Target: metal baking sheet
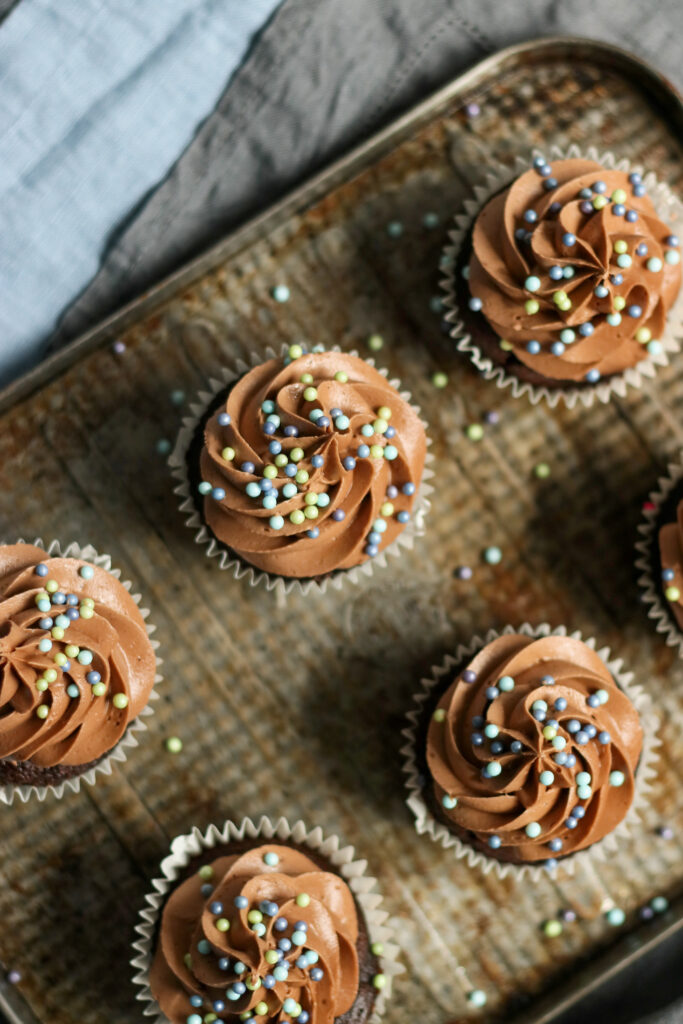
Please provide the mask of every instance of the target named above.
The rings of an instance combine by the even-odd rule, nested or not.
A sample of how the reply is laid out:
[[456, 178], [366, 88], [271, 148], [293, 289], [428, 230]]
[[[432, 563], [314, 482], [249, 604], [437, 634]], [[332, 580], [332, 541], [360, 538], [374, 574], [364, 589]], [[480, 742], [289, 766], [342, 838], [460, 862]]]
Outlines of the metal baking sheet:
[[[635, 580], [632, 549], [642, 502], [667, 464], [683, 447], [683, 359], [637, 392], [590, 411], [534, 408], [482, 382], [466, 360], [452, 352], [440, 327], [437, 266], [449, 218], [491, 161], [509, 161], [532, 146], [596, 144], [645, 164], [676, 189], [683, 182], [683, 107], [673, 89], [645, 64], [617, 49], [583, 40], [552, 39], [519, 46], [487, 59], [312, 181], [0, 395], [0, 536], [90, 541], [136, 582], [157, 626], [166, 677], [148, 735], [122, 768], [81, 795], [0, 809], [0, 959], [24, 975], [19, 986], [0, 985], [0, 1003], [12, 1022], [126, 1024], [141, 1018], [127, 968], [134, 919], [171, 837], [195, 825], [262, 813], [305, 819], [338, 833], [368, 858], [397, 927], [406, 965], [387, 1016], [388, 1024], [417, 1018], [427, 1024], [473, 1018], [550, 1022], [581, 995], [680, 928], [683, 915], [675, 900], [683, 878], [683, 668], [646, 621]], [[371, 332], [386, 339], [379, 360], [411, 390], [430, 424], [439, 474], [426, 536], [411, 552], [363, 585], [277, 605], [272, 595], [235, 581], [204, 557], [178, 513], [161, 443], [175, 437], [183, 410], [170, 396], [180, 388], [189, 399], [216, 367], [267, 346], [302, 338], [364, 352]], [[403, 716], [420, 675], [471, 634], [525, 620], [569, 625], [612, 646], [651, 691], [662, 714], [660, 773], [642, 830], [613, 860], [578, 878], [523, 885], [473, 871], [415, 832], [403, 799], [399, 752]], [[501, 418], [478, 444], [466, 439], [464, 428], [494, 408]], [[566, 907], [578, 915], [557, 939], [545, 938], [540, 925]], [[639, 924], [639, 907], [663, 893], [673, 908], [650, 924]], [[603, 914], [610, 900], [628, 912], [623, 929], [609, 928]], [[465, 997], [472, 986], [487, 992], [487, 1007], [474, 1011]], [[504, 552], [499, 566], [485, 566], [480, 552], [493, 543]], [[166, 753], [164, 738], [181, 736], [182, 754]], [[474, 567], [471, 581], [457, 580], [453, 570], [464, 563]], [[436, 391], [430, 374], [446, 370], [449, 387]], [[272, 288], [286, 283], [290, 301], [275, 303]], [[541, 460], [552, 468], [545, 481], [533, 474]], [[424, 214], [438, 214], [438, 227], [424, 227]], [[474, 119], [464, 109], [474, 101], [482, 110]], [[671, 826], [673, 840], [657, 834], [661, 825]]]

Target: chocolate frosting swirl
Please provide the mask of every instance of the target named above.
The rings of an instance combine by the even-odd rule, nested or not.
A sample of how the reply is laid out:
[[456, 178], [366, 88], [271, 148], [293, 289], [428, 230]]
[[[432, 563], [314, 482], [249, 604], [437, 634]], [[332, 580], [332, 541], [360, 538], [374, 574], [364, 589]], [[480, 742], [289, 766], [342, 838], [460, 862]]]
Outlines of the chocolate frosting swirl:
[[205, 427], [205, 444], [200, 457], [204, 517], [213, 534], [247, 562], [270, 573], [290, 577], [311, 577], [354, 567], [386, 548], [405, 529], [422, 476], [426, 449], [425, 429], [416, 413], [380, 373], [358, 357], [332, 352], [304, 354], [295, 358], [272, 359], [252, 369], [235, 383], [222, 406], [211, 415]]
[[676, 518], [675, 522], [664, 524], [659, 531], [659, 546], [663, 588], [666, 599], [679, 627], [683, 630], [683, 500], [677, 504]]
[[122, 584], [111, 573], [77, 558], [54, 558], [38, 547], [26, 543], [0, 547], [0, 757], [42, 766], [89, 764], [113, 748], [147, 702], [154, 683], [156, 661], [139, 608]]
[[620, 372], [661, 351], [660, 340], [668, 311], [680, 290], [681, 276], [679, 241], [657, 215], [639, 175], [604, 168], [589, 159], [568, 159], [534, 167], [489, 201], [478, 216], [473, 229], [473, 251], [469, 265], [470, 309], [480, 310], [503, 344], [520, 362], [548, 379], [591, 382]]
[[635, 774], [642, 747], [642, 730], [636, 710], [597, 654], [579, 640], [556, 635], [539, 639], [515, 634], [503, 635], [484, 647], [456, 677], [439, 701], [428, 727], [426, 757], [436, 801], [453, 830], [497, 859], [525, 863], [571, 854], [601, 840], [625, 817], [634, 797]]
[[357, 952], [358, 922], [354, 898], [342, 877], [320, 869], [304, 852], [287, 846], [264, 844], [244, 852], [221, 856], [174, 888], [164, 906], [150, 976], [151, 991], [171, 1024], [185, 1024], [194, 1012], [201, 1021], [209, 1011], [222, 1020], [237, 1022], [247, 1010], [263, 1021], [300, 1020], [315, 1024], [330, 1024], [353, 1006], [360, 982]]

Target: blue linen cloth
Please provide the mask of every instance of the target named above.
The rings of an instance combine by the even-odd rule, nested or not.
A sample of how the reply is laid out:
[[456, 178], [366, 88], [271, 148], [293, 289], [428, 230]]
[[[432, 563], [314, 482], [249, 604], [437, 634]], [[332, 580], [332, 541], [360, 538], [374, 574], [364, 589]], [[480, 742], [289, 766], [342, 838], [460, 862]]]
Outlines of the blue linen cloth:
[[191, 139], [199, 122], [209, 114], [256, 33], [280, 0], [25, 0], [21, 0], [0, 27], [0, 385], [36, 361], [61, 311], [96, 273], [113, 226], [121, 223], [169, 169]]

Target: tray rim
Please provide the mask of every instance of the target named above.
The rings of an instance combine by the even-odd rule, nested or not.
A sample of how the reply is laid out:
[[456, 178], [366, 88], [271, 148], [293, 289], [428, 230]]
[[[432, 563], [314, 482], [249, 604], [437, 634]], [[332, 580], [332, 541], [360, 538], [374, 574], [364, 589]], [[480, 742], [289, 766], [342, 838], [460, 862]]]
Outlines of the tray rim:
[[424, 99], [289, 191], [285, 195], [225, 234], [221, 239], [59, 349], [0, 390], [0, 414], [4, 414], [64, 372], [80, 358], [101, 347], [142, 316], [151, 314], [180, 289], [184, 288], [231, 256], [253, 243], [288, 217], [307, 208], [333, 188], [352, 178], [421, 124], [433, 118], [460, 93], [476, 87], [479, 81], [528, 57], [532, 59], [541, 59], [574, 47], [582, 49], [582, 59], [610, 63], [627, 72], [633, 72], [655, 98], [670, 108], [683, 136], [683, 95], [663, 74], [642, 58], [621, 47], [583, 36], [555, 35], [525, 41], [495, 52], [455, 77]]
[[[528, 40], [494, 52], [458, 75], [319, 170], [264, 209], [229, 231], [218, 241], [50, 355], [41, 363], [0, 389], [0, 415], [5, 414], [65, 372], [81, 358], [103, 346], [141, 317], [150, 315], [177, 292], [274, 229], [287, 218], [307, 208], [331, 190], [354, 177], [417, 128], [434, 118], [460, 94], [476, 87], [481, 81], [526, 59], [534, 61], [565, 53], [571, 47], [581, 48], [581, 61], [611, 65], [619, 70], [635, 73], [638, 85], [662, 105], [683, 134], [683, 93], [662, 73], [639, 56], [619, 46], [582, 36], [552, 35]], [[587, 964], [579, 962], [571, 967], [566, 978], [530, 1000], [523, 1010], [504, 1015], [506, 1024], [550, 1024], [607, 981], [616, 976], [678, 933], [683, 927], [683, 898], [675, 899], [661, 921], [634, 927]], [[0, 1012], [10, 1024], [38, 1024], [38, 1019], [19, 990], [0, 976]]]

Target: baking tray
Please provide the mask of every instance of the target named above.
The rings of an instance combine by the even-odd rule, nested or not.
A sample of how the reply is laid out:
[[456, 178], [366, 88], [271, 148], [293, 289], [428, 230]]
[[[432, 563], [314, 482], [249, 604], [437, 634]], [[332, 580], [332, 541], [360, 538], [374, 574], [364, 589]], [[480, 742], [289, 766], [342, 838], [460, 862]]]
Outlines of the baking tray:
[[[683, 359], [660, 371], [655, 382], [604, 407], [554, 411], [512, 399], [480, 379], [465, 359], [453, 353], [440, 327], [437, 266], [450, 216], [491, 161], [508, 161], [534, 146], [596, 144], [644, 163], [675, 189], [683, 177], [683, 107], [673, 88], [643, 62], [611, 46], [562, 37], [518, 46], [487, 59], [207, 253], [13, 385], [0, 396], [0, 536], [76, 539], [108, 552], [142, 591], [161, 640], [166, 678], [147, 737], [122, 768], [77, 796], [1, 809], [0, 958], [24, 976], [18, 987], [1, 986], [0, 1003], [11, 1020], [44, 1024], [127, 1024], [140, 1018], [127, 966], [135, 916], [170, 839], [190, 826], [263, 813], [303, 818], [341, 836], [369, 858], [404, 947], [405, 974], [398, 979], [387, 1023], [418, 1019], [426, 1024], [472, 1018], [550, 1022], [608, 975], [632, 964], [682, 926], [679, 892], [683, 878], [683, 670], [642, 612], [633, 567], [633, 545], [642, 502], [667, 464], [683, 447]], [[439, 474], [426, 536], [412, 551], [362, 585], [278, 605], [273, 595], [232, 580], [201, 554], [178, 513], [162, 449], [177, 431], [184, 410], [171, 399], [177, 388], [192, 396], [214, 369], [246, 353], [300, 338], [362, 351], [371, 332], [386, 339], [379, 361], [410, 388], [430, 424]], [[613, 647], [649, 688], [662, 715], [661, 770], [641, 832], [613, 860], [575, 878], [521, 884], [473, 871], [415, 832], [403, 799], [399, 751], [404, 713], [421, 674], [472, 633], [525, 620], [571, 625]], [[540, 925], [563, 908], [573, 908], [578, 918], [555, 940], [544, 937]], [[494, 408], [501, 418], [477, 445], [466, 439], [464, 428]], [[640, 926], [639, 907], [661, 893], [672, 900], [669, 913]], [[624, 929], [609, 928], [603, 915], [611, 900], [628, 912]], [[470, 1008], [465, 994], [474, 986], [489, 996], [484, 1011]], [[499, 566], [484, 565], [480, 552], [492, 543], [503, 549]], [[162, 743], [171, 734], [183, 738], [183, 753], [171, 756]], [[449, 387], [436, 391], [430, 377], [437, 368], [450, 374]], [[278, 305], [271, 294], [276, 284], [287, 284], [291, 299]], [[475, 569], [469, 583], [453, 575], [461, 563]], [[540, 460], [552, 468], [545, 481], [533, 475]], [[438, 227], [424, 227], [427, 212], [439, 214]], [[468, 118], [465, 107], [475, 101], [482, 112]], [[661, 825], [671, 826], [673, 840], [657, 834]]]

